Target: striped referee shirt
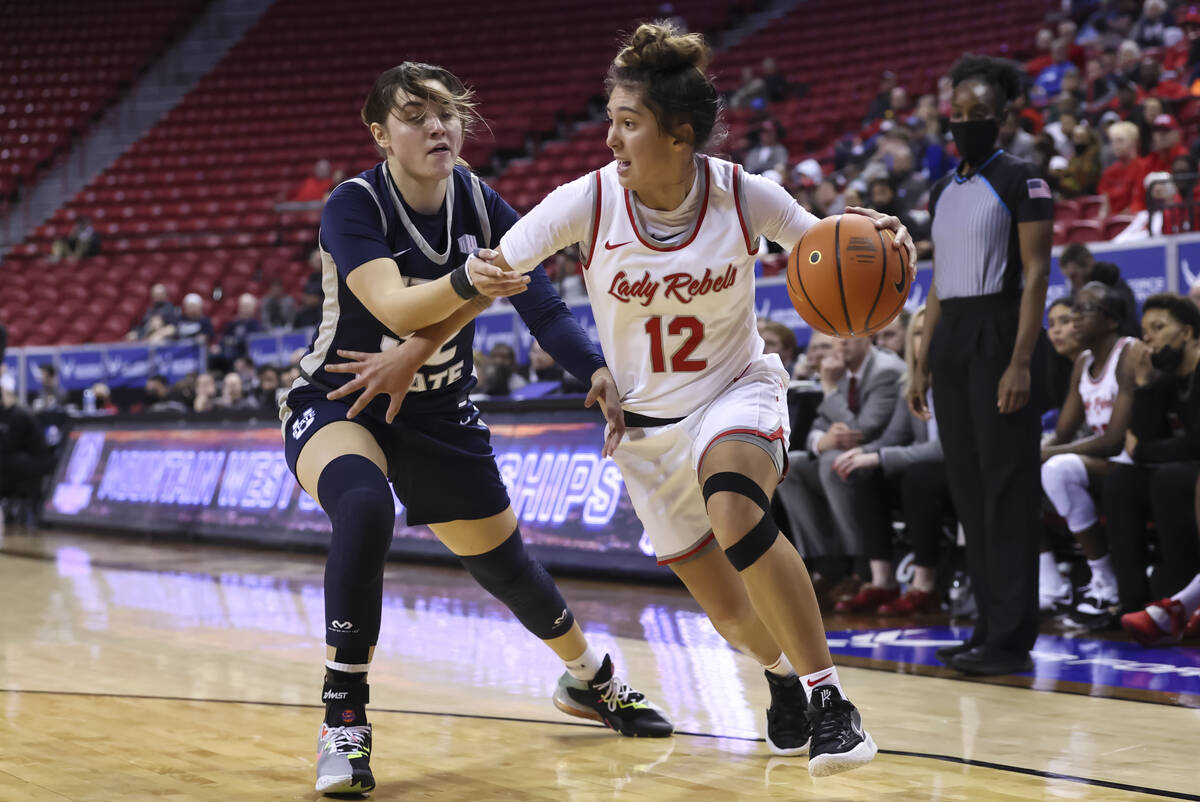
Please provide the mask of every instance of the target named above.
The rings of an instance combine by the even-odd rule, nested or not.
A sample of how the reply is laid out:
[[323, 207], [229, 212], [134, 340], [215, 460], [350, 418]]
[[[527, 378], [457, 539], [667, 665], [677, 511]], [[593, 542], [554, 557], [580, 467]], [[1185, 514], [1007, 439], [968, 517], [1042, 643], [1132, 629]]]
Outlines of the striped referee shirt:
[[931, 189], [929, 207], [932, 219], [932, 238], [935, 260], [934, 286], [939, 300], [995, 294], [1019, 295], [1023, 284], [1023, 270], [1018, 229], [1018, 223], [1053, 219], [1054, 205], [1050, 186], [1032, 163], [999, 149], [976, 170], [967, 176], [959, 175], [957, 170], [943, 177]]

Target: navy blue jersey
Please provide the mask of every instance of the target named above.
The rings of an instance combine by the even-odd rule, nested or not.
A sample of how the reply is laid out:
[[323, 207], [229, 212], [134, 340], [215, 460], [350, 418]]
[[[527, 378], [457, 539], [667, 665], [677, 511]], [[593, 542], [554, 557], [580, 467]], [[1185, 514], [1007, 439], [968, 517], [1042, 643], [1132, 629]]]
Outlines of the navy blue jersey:
[[[368, 311], [346, 286], [347, 275], [359, 266], [377, 258], [392, 259], [407, 286], [439, 279], [460, 266], [474, 248], [493, 247], [518, 219], [517, 213], [494, 191], [463, 166], [455, 167], [442, 208], [435, 215], [419, 215], [404, 202], [384, 163], [336, 186], [324, 206], [319, 239], [322, 258], [322, 284], [325, 296], [321, 323], [300, 367], [318, 385], [337, 387], [354, 377], [325, 371], [326, 364], [346, 361], [337, 355], [338, 349], [375, 352], [394, 346], [412, 333], [391, 331]], [[542, 267], [532, 272], [528, 290], [510, 299], [533, 335], [558, 362], [585, 381], [604, 363], [598, 348], [588, 338], [553, 289]], [[472, 373], [474, 325], [471, 321], [432, 356], [416, 376], [401, 413], [456, 408], [476, 382]], [[381, 417], [387, 406], [386, 397], [374, 400], [367, 411]]]

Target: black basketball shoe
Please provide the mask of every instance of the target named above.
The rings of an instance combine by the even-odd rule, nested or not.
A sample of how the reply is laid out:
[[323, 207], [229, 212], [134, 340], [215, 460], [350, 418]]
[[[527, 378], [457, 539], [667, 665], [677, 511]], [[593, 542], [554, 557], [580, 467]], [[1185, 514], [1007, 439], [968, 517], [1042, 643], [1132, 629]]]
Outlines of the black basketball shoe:
[[568, 672], [564, 672], [559, 681], [553, 700], [556, 707], [567, 714], [599, 721], [623, 735], [645, 737], [667, 737], [673, 733], [673, 725], [666, 717], [664, 712], [614, 674], [611, 657], [606, 655], [601, 667], [593, 679], [587, 682], [576, 679]]
[[808, 703], [800, 679], [795, 675], [783, 678], [766, 670], [765, 674], [770, 689], [771, 704], [766, 713], [767, 725], [766, 741], [771, 753], [782, 756], [796, 756], [806, 754], [809, 750], [811, 731], [808, 715]]
[[843, 698], [836, 686], [824, 685], [814, 688], [809, 705], [808, 715], [812, 730], [812, 736], [809, 760], [809, 774], [814, 777], [825, 777], [863, 766], [870, 762], [877, 754], [877, 746], [869, 734], [863, 729], [860, 714], [853, 704]]

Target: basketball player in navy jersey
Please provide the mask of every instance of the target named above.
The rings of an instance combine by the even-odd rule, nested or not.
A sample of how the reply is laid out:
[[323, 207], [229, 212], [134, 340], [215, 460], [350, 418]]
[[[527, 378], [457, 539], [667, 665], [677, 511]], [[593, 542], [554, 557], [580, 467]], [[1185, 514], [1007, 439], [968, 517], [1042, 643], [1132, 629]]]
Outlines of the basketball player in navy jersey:
[[[324, 207], [320, 233], [324, 303], [321, 323], [281, 410], [287, 462], [301, 485], [329, 514], [333, 530], [325, 576], [326, 653], [325, 718], [319, 738], [317, 790], [328, 793], [367, 792], [375, 786], [370, 768], [371, 726], [366, 719], [367, 673], [380, 628], [383, 566], [395, 524], [392, 488], [407, 509], [409, 524], [427, 524], [481, 585], [510, 608], [520, 622], [565, 661], [554, 702], [564, 712], [601, 721], [624, 735], [662, 737], [673, 732], [663, 713], [615, 675], [611, 659], [592, 650], [550, 575], [526, 551], [490, 446], [489, 433], [471, 401], [473, 317], [494, 298], [512, 296], [515, 309], [555, 359], [591, 387], [588, 403], [599, 401], [610, 423], [621, 427], [614, 382], [604, 360], [555, 293], [542, 270], [518, 276], [467, 256], [496, 242], [518, 219], [511, 207], [456, 160], [465, 134], [475, 117], [468, 90], [446, 69], [407, 62], [379, 76], [361, 114], [386, 161], [336, 187]], [[416, 374], [401, 404], [361, 398], [353, 405], [346, 398], [356, 390], [347, 357], [390, 349], [407, 338], [425, 338], [437, 346]]]

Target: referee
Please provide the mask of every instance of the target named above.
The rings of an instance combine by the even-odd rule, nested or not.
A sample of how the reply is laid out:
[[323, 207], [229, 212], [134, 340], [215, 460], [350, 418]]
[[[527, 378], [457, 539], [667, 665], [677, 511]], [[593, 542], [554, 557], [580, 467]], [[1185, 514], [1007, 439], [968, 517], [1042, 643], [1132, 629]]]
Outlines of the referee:
[[1022, 88], [1017, 65], [998, 58], [967, 55], [954, 64], [951, 130], [963, 163], [933, 187], [930, 197], [935, 268], [925, 319], [923, 340], [908, 398], [914, 414], [929, 418], [924, 398], [930, 380], [952, 498], [965, 532], [968, 571], [979, 611], [974, 633], [965, 643], [938, 651], [938, 659], [954, 669], [978, 676], [1032, 671], [1030, 652], [1038, 633], [1037, 569], [1041, 494], [1039, 441], [1046, 349], [1042, 326], [1052, 240], [1053, 202], [1049, 186], [1032, 165], [997, 148], [998, 126]]

